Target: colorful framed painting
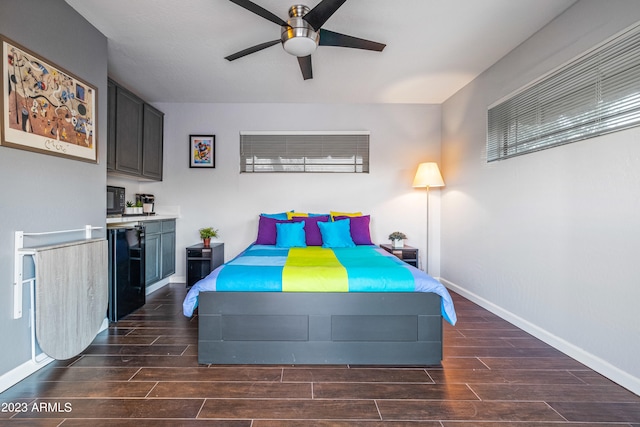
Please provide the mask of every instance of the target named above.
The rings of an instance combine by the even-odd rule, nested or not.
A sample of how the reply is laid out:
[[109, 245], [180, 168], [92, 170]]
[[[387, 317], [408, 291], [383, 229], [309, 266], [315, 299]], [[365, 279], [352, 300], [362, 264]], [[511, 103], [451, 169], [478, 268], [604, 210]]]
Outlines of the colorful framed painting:
[[65, 70], [26, 48], [7, 38], [0, 35], [2, 54], [0, 69], [2, 81], [2, 110], [0, 120], [0, 145], [84, 161], [97, 163], [97, 89]]
[[190, 151], [190, 168], [215, 168], [215, 135], [190, 135], [189, 147]]

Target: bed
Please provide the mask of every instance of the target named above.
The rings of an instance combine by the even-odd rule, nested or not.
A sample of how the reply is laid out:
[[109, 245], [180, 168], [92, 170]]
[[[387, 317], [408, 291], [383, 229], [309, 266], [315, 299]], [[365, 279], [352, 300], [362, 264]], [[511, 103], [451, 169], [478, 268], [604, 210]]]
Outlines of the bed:
[[[284, 242], [277, 238], [275, 244], [260, 238], [235, 258], [219, 267], [189, 290], [183, 304], [184, 315], [191, 318], [197, 310], [199, 328], [198, 345], [198, 360], [200, 364], [329, 364], [370, 365], [439, 365], [442, 359], [442, 319], [455, 325], [456, 315], [451, 298], [445, 287], [432, 277], [370, 243], [370, 239], [353, 239], [346, 244], [334, 241], [329, 235], [321, 234], [321, 240], [310, 239], [309, 231], [317, 220], [296, 221], [288, 218], [277, 224], [302, 222], [307, 229], [301, 244], [299, 240]], [[341, 222], [350, 235], [359, 220], [332, 218], [327, 223]], [[284, 235], [285, 226], [277, 226], [277, 233]], [[322, 241], [321, 245], [306, 245]]]

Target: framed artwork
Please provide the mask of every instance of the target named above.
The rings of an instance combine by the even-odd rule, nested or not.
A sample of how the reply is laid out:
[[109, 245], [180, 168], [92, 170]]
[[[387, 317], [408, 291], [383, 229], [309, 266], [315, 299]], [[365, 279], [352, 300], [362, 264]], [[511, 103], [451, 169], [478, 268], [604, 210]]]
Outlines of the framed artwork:
[[0, 119], [0, 145], [90, 162], [97, 163], [97, 89], [65, 70], [26, 48], [5, 37], [0, 35], [2, 54], [0, 65], [2, 92], [2, 113]]
[[190, 135], [189, 147], [190, 153], [190, 168], [215, 168], [215, 135]]

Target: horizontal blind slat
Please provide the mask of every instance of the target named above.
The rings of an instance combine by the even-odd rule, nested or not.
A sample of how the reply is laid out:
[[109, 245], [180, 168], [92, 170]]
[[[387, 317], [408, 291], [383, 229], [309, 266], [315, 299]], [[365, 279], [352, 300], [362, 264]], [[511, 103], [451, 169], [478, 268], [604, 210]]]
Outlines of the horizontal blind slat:
[[640, 30], [640, 26], [636, 26], [617, 37], [560, 68], [553, 73], [497, 105], [490, 108], [487, 117], [487, 161], [499, 160], [564, 144], [640, 125]]
[[365, 173], [369, 171], [369, 134], [364, 134], [302, 134], [298, 135], [289, 133], [277, 134], [244, 134], [240, 134], [240, 144], [241, 172], [336, 172]]

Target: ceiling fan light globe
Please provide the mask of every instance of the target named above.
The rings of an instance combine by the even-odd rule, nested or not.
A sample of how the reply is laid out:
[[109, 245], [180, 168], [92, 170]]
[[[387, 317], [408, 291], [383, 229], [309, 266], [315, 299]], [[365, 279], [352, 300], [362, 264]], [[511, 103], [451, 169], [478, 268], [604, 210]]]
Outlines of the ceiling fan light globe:
[[317, 47], [319, 42], [319, 32], [316, 32], [302, 17], [294, 15], [297, 13], [305, 13], [309, 9], [305, 6], [297, 6], [302, 9], [299, 10], [294, 7], [290, 10], [290, 18], [287, 26], [282, 26], [281, 39], [284, 48], [287, 53], [299, 57], [303, 57], [311, 55]]
[[312, 54], [316, 50], [317, 44], [315, 40], [308, 37], [295, 37], [287, 40], [283, 42], [283, 47], [286, 52], [292, 55], [299, 57], [304, 57]]

